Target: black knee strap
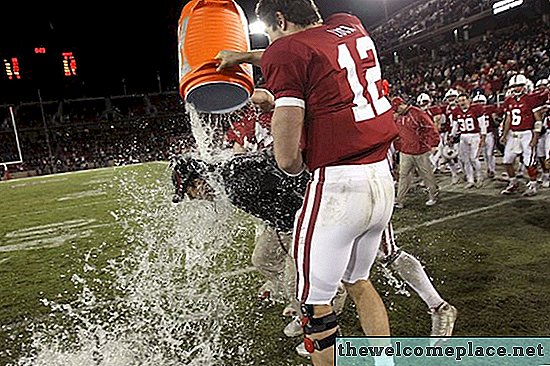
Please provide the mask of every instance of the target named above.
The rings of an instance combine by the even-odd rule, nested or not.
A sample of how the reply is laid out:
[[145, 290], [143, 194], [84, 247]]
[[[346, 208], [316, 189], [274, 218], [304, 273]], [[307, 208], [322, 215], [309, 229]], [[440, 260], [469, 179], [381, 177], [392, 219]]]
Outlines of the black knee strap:
[[309, 334], [318, 333], [328, 330], [332, 329], [338, 326], [336, 314], [333, 312], [329, 314], [319, 318], [314, 318], [314, 305], [302, 304], [301, 308], [303, 316], [302, 321], [302, 325], [305, 334]]
[[327, 315], [320, 318], [316, 318], [304, 317], [302, 323], [303, 328], [305, 334], [310, 334], [319, 333], [336, 328], [338, 325], [337, 318], [336, 314], [333, 312]]
[[322, 339], [318, 340], [313, 340], [308, 338], [304, 338], [304, 344], [305, 348], [309, 353], [313, 353], [315, 350], [320, 351], [331, 347], [335, 345], [336, 338], [340, 335], [338, 331]]

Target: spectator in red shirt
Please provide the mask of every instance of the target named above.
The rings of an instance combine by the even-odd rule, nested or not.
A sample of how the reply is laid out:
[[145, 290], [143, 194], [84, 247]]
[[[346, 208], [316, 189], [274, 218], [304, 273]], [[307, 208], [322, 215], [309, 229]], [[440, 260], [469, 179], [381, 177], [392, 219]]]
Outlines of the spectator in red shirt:
[[431, 119], [425, 112], [418, 108], [407, 104], [401, 98], [395, 97], [392, 102], [395, 111], [396, 121], [399, 131], [399, 136], [394, 144], [396, 150], [400, 152], [400, 167], [399, 174], [400, 178], [398, 188], [395, 206], [397, 208], [403, 208], [406, 195], [410, 187], [413, 174], [415, 170], [427, 186], [429, 194], [429, 198], [425, 205], [432, 206], [437, 202], [438, 189], [432, 167], [429, 158], [433, 148], [437, 148], [440, 140], [439, 134]]

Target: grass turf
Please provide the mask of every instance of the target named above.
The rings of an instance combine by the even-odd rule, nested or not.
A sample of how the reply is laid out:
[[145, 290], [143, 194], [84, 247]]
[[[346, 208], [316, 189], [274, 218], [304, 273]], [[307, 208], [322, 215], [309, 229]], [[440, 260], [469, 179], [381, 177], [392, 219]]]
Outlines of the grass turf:
[[[550, 264], [550, 195], [547, 191], [532, 199], [502, 197], [497, 195], [502, 183], [490, 183], [485, 189], [466, 192], [455, 188], [444, 189], [439, 205], [429, 208], [423, 205], [424, 194], [413, 192], [406, 208], [394, 214], [394, 227], [399, 233], [398, 244], [423, 262], [440, 293], [459, 309], [459, 317], [455, 329], [456, 335], [519, 336], [550, 334], [550, 289], [547, 281]], [[124, 227], [115, 220], [117, 210], [145, 205], [141, 202], [120, 202], [120, 190], [124, 188], [120, 183], [127, 174], [134, 174], [143, 187], [151, 187], [158, 200], [169, 200], [169, 173], [165, 164], [150, 164], [4, 182], [0, 184], [2, 207], [0, 217], [0, 364], [10, 364], [31, 351], [29, 347], [33, 326], [49, 316], [51, 309], [42, 303], [41, 298], [69, 304], [79, 296], [79, 289], [71, 279], [74, 274], [83, 275], [87, 255], [93, 252], [95, 266], [102, 269], [110, 260], [124, 257], [132, 248]], [[301, 365], [309, 362], [295, 355], [294, 348], [299, 339], [287, 339], [281, 331], [287, 320], [281, 316], [282, 306], [263, 303], [256, 301], [256, 290], [262, 282], [261, 276], [255, 271], [244, 271], [227, 279], [230, 291], [224, 294], [224, 301], [233, 308], [222, 333], [224, 352], [220, 363], [226, 365]], [[388, 307], [393, 334], [400, 336], [428, 335], [431, 320], [424, 305], [414, 293], [409, 296], [398, 294], [378, 268], [373, 270], [373, 278]], [[220, 254], [220, 272], [249, 268], [253, 244], [253, 224], [243, 216], [243, 227], [235, 240], [237, 247]], [[360, 327], [352, 304], [348, 304], [340, 320], [345, 335], [361, 335]], [[114, 288], [98, 285], [94, 288], [105, 299], [116, 296]], [[65, 327], [70, 326], [61, 319], [53, 319]]]

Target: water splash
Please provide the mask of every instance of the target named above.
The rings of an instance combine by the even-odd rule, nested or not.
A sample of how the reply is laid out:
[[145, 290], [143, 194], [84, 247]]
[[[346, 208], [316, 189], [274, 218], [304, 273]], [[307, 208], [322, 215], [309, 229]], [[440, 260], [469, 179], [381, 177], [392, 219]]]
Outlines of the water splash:
[[225, 133], [238, 116], [238, 112], [231, 114], [206, 114], [198, 112], [191, 104], [186, 104], [186, 109], [189, 114], [192, 133], [197, 145], [197, 156], [208, 163], [214, 163], [227, 160], [231, 157], [233, 153], [230, 149], [224, 149], [225, 141]]
[[[126, 244], [117, 257], [108, 261], [108, 266], [101, 268], [96, 259], [117, 248], [116, 243], [106, 242], [86, 255], [81, 273], [72, 275], [71, 281], [79, 291], [77, 300], [68, 304], [58, 303], [50, 299], [43, 299], [42, 303], [51, 309], [50, 318], [34, 326], [32, 340], [32, 353], [16, 362], [20, 366], [72, 366], [109, 366], [132, 365], [164, 366], [179, 365], [219, 365], [224, 355], [224, 330], [231, 320], [231, 307], [223, 296], [232, 291], [231, 282], [222, 277], [227, 264], [227, 251], [231, 251], [232, 261], [244, 261], [248, 259], [233, 257], [243, 242], [236, 239], [251, 230], [223, 195], [219, 195], [215, 201], [185, 201], [174, 207], [170, 202], [169, 171], [161, 181], [150, 173], [144, 174], [143, 170], [126, 169], [119, 171], [122, 176], [110, 188], [119, 192], [120, 209], [110, 214], [121, 227]], [[217, 135], [207, 129], [216, 127], [212, 122], [192, 113], [200, 157], [206, 160], [219, 161], [226, 153], [221, 151]], [[224, 119], [218, 118], [216, 123], [222, 123]], [[241, 355], [247, 352], [240, 349]]]

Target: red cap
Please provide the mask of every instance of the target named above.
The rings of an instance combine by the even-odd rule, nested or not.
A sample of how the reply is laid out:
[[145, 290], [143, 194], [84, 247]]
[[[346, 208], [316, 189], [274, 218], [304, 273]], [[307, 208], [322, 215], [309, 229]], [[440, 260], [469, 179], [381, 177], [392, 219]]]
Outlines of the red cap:
[[400, 97], [394, 97], [391, 103], [394, 110], [396, 110], [401, 104], [405, 104], [405, 101]]

